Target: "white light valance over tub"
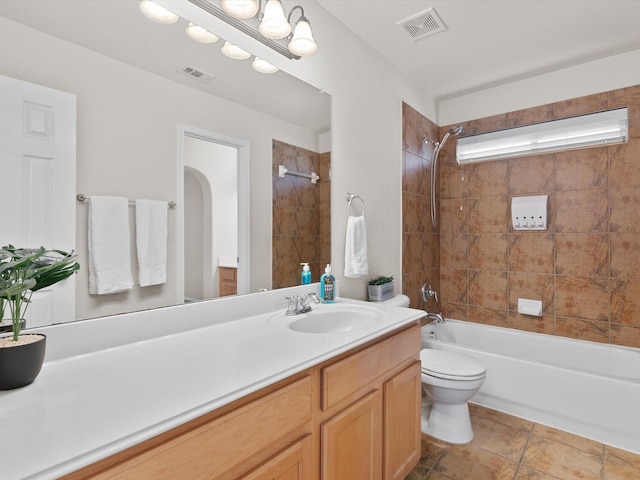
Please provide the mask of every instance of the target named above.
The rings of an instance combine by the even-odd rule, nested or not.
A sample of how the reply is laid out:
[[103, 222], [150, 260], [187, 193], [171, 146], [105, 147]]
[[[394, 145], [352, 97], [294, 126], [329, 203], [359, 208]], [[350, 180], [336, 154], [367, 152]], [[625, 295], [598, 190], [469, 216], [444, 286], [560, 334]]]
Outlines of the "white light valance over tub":
[[627, 141], [628, 133], [628, 109], [626, 107], [613, 110], [563, 119], [498, 131], [459, 138], [457, 140], [456, 159], [459, 164], [478, 162], [552, 152], [556, 151], [622, 143]]

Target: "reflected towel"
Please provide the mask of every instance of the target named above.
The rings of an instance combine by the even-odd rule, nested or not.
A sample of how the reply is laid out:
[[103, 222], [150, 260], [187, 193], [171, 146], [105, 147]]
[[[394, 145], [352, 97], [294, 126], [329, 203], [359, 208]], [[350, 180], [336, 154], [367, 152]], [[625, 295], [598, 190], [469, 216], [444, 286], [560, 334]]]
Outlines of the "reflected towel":
[[112, 294], [132, 289], [133, 285], [130, 267], [130, 240], [128, 202], [127, 198], [92, 196], [90, 199], [88, 225], [89, 275], [89, 288], [90, 294]]
[[366, 224], [364, 216], [349, 216], [347, 227], [345, 251], [345, 269], [344, 273], [345, 277], [355, 278], [369, 274], [368, 273], [367, 241], [366, 234]]
[[166, 271], [167, 259], [167, 202], [142, 199], [136, 199], [136, 241], [139, 272], [139, 286], [148, 286], [166, 283], [167, 275]]

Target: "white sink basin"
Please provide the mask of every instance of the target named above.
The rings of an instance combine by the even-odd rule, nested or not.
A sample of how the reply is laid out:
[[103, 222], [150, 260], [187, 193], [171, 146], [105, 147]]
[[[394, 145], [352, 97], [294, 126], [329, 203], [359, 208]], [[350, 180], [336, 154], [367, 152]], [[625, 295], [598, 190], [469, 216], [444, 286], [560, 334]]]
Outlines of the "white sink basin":
[[376, 309], [359, 306], [345, 305], [328, 305], [315, 308], [311, 311], [306, 313], [290, 316], [280, 313], [270, 318], [269, 321], [274, 327], [281, 326], [285, 326], [289, 329], [297, 332], [323, 334], [342, 333], [367, 327], [372, 326], [382, 318], [382, 312]]

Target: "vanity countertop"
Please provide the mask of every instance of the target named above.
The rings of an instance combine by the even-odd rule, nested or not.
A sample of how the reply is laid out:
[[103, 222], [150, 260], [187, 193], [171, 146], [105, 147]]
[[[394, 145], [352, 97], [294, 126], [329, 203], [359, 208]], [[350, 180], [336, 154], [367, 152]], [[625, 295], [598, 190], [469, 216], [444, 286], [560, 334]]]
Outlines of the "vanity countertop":
[[[0, 392], [0, 445], [3, 479], [52, 479], [71, 472], [139, 443], [289, 376], [419, 319], [425, 314], [421, 311], [378, 304], [376, 308], [384, 310], [384, 320], [373, 326], [338, 334], [308, 334], [275, 327], [265, 320], [284, 310], [282, 306], [267, 312], [224, 321], [216, 320], [206, 326], [187, 324], [187, 329], [139, 340], [132, 325], [131, 339], [91, 351], [76, 351], [66, 356], [58, 353], [46, 361], [40, 374], [33, 384], [16, 390]], [[210, 302], [211, 307], [199, 306], [198, 315], [209, 310], [212, 318], [223, 316], [223, 310], [248, 301], [246, 297], [236, 297], [226, 302]], [[373, 305], [367, 302], [339, 299], [336, 303]], [[57, 336], [48, 334], [48, 350]], [[154, 310], [143, 314], [152, 319]]]

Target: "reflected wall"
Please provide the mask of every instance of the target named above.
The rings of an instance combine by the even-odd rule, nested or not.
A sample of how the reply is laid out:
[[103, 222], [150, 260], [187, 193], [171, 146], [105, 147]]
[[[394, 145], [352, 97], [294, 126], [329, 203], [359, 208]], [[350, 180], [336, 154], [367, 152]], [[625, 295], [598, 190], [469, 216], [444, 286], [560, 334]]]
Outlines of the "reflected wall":
[[[318, 282], [326, 264], [331, 263], [330, 196], [330, 180], [329, 176], [331, 156], [330, 152], [318, 153], [280, 141], [273, 140], [273, 236], [272, 240], [273, 258], [273, 288], [282, 288], [300, 284], [301, 278], [302, 262], [309, 263], [312, 274], [312, 282]], [[317, 173], [320, 178], [315, 184], [308, 179], [291, 175], [279, 176], [279, 165], [285, 166], [289, 171], [305, 174]]]

